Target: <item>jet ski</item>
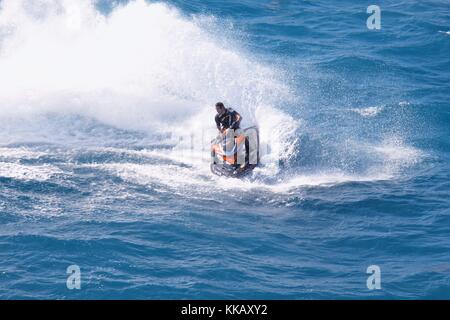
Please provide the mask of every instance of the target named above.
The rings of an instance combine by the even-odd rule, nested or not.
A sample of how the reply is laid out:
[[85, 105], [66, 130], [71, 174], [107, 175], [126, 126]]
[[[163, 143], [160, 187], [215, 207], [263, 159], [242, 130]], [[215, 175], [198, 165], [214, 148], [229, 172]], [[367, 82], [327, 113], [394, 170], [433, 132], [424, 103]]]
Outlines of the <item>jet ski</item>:
[[242, 130], [227, 130], [225, 134], [221, 134], [211, 142], [211, 165], [210, 165], [212, 173], [221, 176], [240, 178], [245, 176], [252, 172], [255, 167], [259, 165], [259, 133], [257, 127], [252, 127]]

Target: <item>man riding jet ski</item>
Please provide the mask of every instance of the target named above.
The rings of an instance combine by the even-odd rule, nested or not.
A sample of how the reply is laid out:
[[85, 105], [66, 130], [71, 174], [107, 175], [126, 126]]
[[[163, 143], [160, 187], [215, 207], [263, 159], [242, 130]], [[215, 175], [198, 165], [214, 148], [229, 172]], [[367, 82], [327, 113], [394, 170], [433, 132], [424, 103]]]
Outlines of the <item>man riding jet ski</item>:
[[215, 104], [217, 113], [215, 120], [218, 129], [220, 133], [218, 137], [212, 141], [212, 145], [211, 156], [212, 156], [211, 171], [215, 174], [220, 176], [237, 177], [241, 177], [251, 172], [259, 164], [259, 134], [257, 128], [253, 127], [243, 130], [239, 129], [242, 116], [231, 108], [225, 108], [223, 103], [219, 102]]

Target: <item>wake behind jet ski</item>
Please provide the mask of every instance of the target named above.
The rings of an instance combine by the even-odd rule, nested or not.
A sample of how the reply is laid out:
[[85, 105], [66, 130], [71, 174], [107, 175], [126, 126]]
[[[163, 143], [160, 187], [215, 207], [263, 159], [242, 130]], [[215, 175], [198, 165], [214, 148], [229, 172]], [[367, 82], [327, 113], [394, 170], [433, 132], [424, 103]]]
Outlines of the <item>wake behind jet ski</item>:
[[241, 177], [251, 172], [259, 164], [259, 135], [257, 127], [248, 128], [244, 130], [239, 129], [242, 116], [231, 108], [226, 108], [220, 101], [216, 105], [217, 114], [215, 118], [216, 125], [220, 133], [218, 137], [212, 141], [211, 158], [212, 156], [211, 169], [212, 173], [220, 176], [237, 177]]

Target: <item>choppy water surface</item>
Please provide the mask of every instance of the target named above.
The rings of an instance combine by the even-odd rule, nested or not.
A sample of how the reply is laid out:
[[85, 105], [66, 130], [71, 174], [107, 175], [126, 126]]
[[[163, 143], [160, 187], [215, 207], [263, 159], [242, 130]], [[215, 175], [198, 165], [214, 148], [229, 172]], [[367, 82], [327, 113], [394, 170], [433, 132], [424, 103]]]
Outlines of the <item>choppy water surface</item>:
[[[0, 299], [35, 298], [288, 298], [292, 299], [341, 298], [450, 298], [450, 159], [449, 155], [450, 9], [447, 1], [381, 1], [381, 31], [368, 30], [366, 25], [368, 1], [171, 1], [162, 3], [138, 1], [37, 1], [1, 0], [0, 13]], [[214, 130], [214, 102], [221, 100], [238, 110], [244, 117], [243, 126], [258, 125], [264, 150], [263, 165], [244, 181], [215, 177], [209, 171], [209, 141]], [[381, 290], [368, 290], [366, 268], [374, 264], [381, 268]], [[66, 268], [77, 264], [81, 271], [81, 290], [68, 290]]]

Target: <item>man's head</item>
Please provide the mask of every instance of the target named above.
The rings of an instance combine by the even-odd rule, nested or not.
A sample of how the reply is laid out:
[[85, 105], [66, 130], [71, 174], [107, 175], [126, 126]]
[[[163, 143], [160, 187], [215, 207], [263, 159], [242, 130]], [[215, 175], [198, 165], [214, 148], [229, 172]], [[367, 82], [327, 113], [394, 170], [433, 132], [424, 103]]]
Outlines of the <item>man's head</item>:
[[225, 108], [224, 104], [221, 102], [217, 102], [215, 105], [217, 113], [221, 115], [225, 112], [226, 109]]

